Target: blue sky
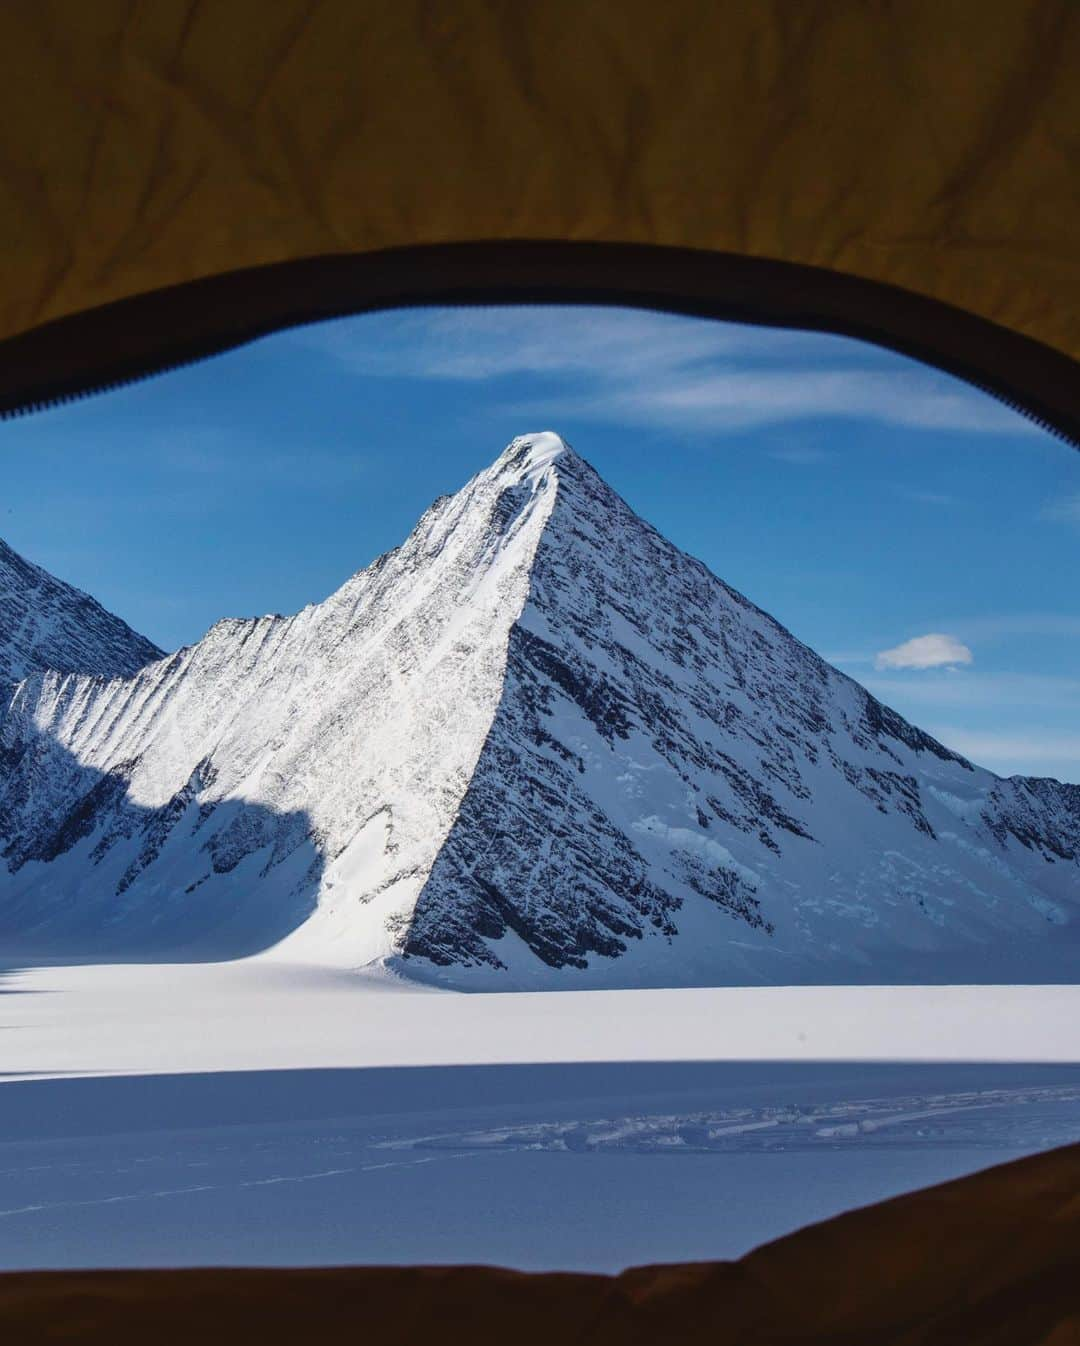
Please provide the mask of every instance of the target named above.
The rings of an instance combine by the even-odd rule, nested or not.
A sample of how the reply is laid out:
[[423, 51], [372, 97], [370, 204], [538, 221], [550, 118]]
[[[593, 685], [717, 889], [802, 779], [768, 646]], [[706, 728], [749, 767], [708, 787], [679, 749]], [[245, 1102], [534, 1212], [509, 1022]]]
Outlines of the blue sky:
[[897, 356], [845, 339], [609, 309], [416, 310], [367, 316], [284, 333], [233, 353], [118, 391], [0, 426], [5, 486], [0, 535], [24, 555], [80, 586], [168, 649], [197, 639], [218, 616], [286, 612], [326, 596], [352, 572], [402, 540], [432, 497], [457, 488], [517, 434], [546, 427], [561, 432], [650, 522], [908, 717], [992, 769], [1080, 777], [1080, 455], [976, 390]]

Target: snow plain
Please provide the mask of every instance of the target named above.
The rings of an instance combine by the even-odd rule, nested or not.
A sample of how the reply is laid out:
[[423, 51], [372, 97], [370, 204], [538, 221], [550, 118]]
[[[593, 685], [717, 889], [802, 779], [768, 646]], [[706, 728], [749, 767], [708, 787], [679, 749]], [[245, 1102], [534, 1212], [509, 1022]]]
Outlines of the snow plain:
[[261, 958], [231, 963], [7, 968], [0, 982], [0, 1267], [381, 1262], [491, 1262], [528, 1268], [616, 1269], [639, 1262], [734, 1256], [813, 1219], [1080, 1137], [1080, 986], [734, 988], [466, 995]]

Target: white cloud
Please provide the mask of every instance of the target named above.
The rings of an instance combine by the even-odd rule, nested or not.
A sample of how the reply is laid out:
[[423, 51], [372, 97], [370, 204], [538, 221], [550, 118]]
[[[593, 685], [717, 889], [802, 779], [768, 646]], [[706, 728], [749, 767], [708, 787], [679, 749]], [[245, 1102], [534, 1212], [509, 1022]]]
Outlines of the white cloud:
[[1080, 734], [1036, 729], [999, 732], [988, 730], [973, 730], [947, 724], [935, 725], [928, 728], [936, 738], [977, 764], [1001, 774], [1045, 775], [1064, 780], [1080, 781]]
[[929, 370], [893, 371], [857, 368], [804, 368], [788, 365], [782, 367], [725, 369], [714, 373], [682, 369], [667, 379], [623, 385], [580, 400], [568, 399], [554, 405], [561, 416], [597, 420], [616, 420], [673, 429], [740, 429], [810, 418], [862, 419], [916, 428], [981, 432], [1018, 431], [1015, 417]]
[[1043, 518], [1080, 525], [1080, 491], [1047, 504], [1042, 511]]
[[1080, 678], [1041, 674], [1007, 673], [979, 673], [961, 669], [953, 675], [929, 673], [925, 679], [912, 679], [869, 677], [859, 679], [874, 695], [908, 715], [922, 716], [922, 707], [990, 711], [1018, 709], [1063, 712], [1072, 717], [1080, 700]]
[[[1031, 433], [1032, 424], [986, 395], [936, 371], [886, 355], [868, 345], [835, 336], [747, 326], [642, 311], [592, 308], [519, 307], [439, 310], [373, 315], [304, 329], [291, 338], [331, 356], [351, 370], [368, 377], [406, 377], [476, 382], [518, 374], [559, 379], [555, 398], [512, 409], [517, 415], [654, 426], [674, 430], [733, 430], [813, 418], [854, 418], [915, 428], [993, 433]], [[811, 461], [805, 453], [788, 461]]]
[[330, 354], [358, 373], [383, 376], [407, 376], [477, 381], [513, 374], [563, 374], [620, 379], [639, 372], [658, 373], [722, 358], [769, 359], [790, 355], [809, 357], [823, 340], [848, 348], [853, 343], [778, 329], [747, 327], [642, 311], [599, 308], [553, 308], [505, 307], [448, 309], [395, 314], [381, 314], [300, 329], [292, 338]]
[[828, 456], [824, 450], [810, 445], [795, 445], [784, 446], [768, 451], [768, 456], [777, 460], [798, 465], [815, 465], [825, 460]]
[[301, 444], [289, 449], [267, 449], [251, 438], [244, 439], [232, 433], [207, 430], [184, 433], [172, 438], [167, 434], [160, 435], [154, 445], [157, 460], [170, 469], [181, 479], [218, 478], [225, 482], [235, 479], [247, 482], [254, 476], [261, 485], [272, 483], [297, 489], [324, 490], [351, 484], [364, 476], [369, 470], [367, 459], [361, 454], [336, 453]]
[[897, 494], [904, 498], [917, 503], [935, 506], [950, 506], [956, 504], [956, 498], [946, 493], [902, 487], [897, 487]]
[[1080, 735], [1077, 731], [1076, 709], [1080, 702], [1080, 678], [1030, 673], [980, 672], [955, 666], [928, 672], [917, 678], [873, 676], [859, 679], [869, 691], [942, 742], [964, 754], [967, 758], [1000, 774], [1043, 775], [1080, 782]]
[[877, 669], [926, 669], [973, 663], [972, 651], [954, 636], [941, 633], [930, 633], [909, 640], [895, 647], [879, 652], [875, 657], [874, 664]]
[[999, 641], [1016, 637], [1031, 636], [1066, 639], [1080, 636], [1080, 615], [1037, 613], [1004, 614], [1000, 616], [953, 619], [943, 623], [951, 626], [968, 640]]

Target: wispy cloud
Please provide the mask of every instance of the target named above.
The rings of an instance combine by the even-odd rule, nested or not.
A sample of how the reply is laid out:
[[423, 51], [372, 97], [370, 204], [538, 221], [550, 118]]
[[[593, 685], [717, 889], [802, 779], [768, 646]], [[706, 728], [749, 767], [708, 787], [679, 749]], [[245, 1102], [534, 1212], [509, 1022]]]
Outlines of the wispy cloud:
[[917, 503], [940, 507], [952, 506], [957, 502], [955, 497], [945, 493], [901, 487], [895, 487], [896, 493], [901, 497]]
[[1080, 781], [1080, 735], [1076, 730], [1076, 707], [1080, 702], [1080, 678], [1031, 673], [980, 672], [971, 667], [930, 670], [919, 675], [865, 676], [859, 679], [873, 694], [941, 741], [977, 763], [1001, 774], [1049, 775], [1063, 780]]
[[813, 446], [799, 445], [790, 445], [768, 450], [768, 456], [777, 460], [797, 465], [806, 466], [815, 465], [825, 460], [829, 456], [824, 450]]
[[[56, 446], [60, 464], [76, 443], [81, 453], [114, 472], [121, 487], [120, 495], [128, 505], [141, 484], [158, 498], [166, 487], [170, 506], [186, 505], [185, 495], [196, 501], [209, 499], [214, 491], [240, 484], [253, 491], [270, 484], [315, 492], [340, 488], [368, 475], [371, 463], [364, 453], [328, 450], [294, 437], [286, 448], [267, 444], [254, 432], [201, 423], [144, 430], [125, 428], [104, 433], [92, 433]], [[98, 492], [102, 508], [111, 497]]]
[[1080, 615], [1057, 613], [1015, 613], [996, 616], [960, 618], [943, 623], [952, 627], [967, 641], [976, 640], [982, 642], [1006, 640], [1018, 637], [1080, 638]]
[[[990, 398], [949, 377], [911, 363], [896, 369], [897, 358], [843, 338], [596, 307], [438, 310], [379, 317], [377, 330], [368, 317], [306, 329], [292, 338], [322, 351], [361, 376], [479, 381], [524, 374], [559, 381], [553, 396], [514, 408], [517, 413], [682, 430], [742, 429], [814, 418], [859, 419], [914, 428], [989, 433], [1030, 433], [1030, 423]], [[807, 463], [818, 459], [798, 449], [788, 461]]]
[[654, 385], [624, 386], [579, 399], [568, 398], [555, 408], [560, 415], [593, 420], [616, 420], [665, 428], [742, 430], [772, 423], [827, 418], [877, 421], [911, 428], [995, 432], [1018, 429], [1010, 417], [930, 371], [897, 372], [854, 368], [803, 369], [791, 366], [764, 369], [744, 367], [704, 373], [689, 369]]
[[1080, 525], [1080, 491], [1050, 502], [1042, 509], [1042, 517], [1052, 520]]
[[[201, 428], [174, 433], [162, 432], [149, 445], [158, 462], [180, 481], [207, 479], [223, 486], [237, 480], [250, 484], [287, 486], [294, 489], [316, 491], [339, 488], [362, 478], [368, 471], [368, 463], [361, 454], [326, 451], [301, 444], [289, 449], [267, 448], [248, 438], [238, 439], [236, 435], [213, 428]], [[195, 489], [202, 491], [205, 487], [198, 484]]]
[[872, 664], [874, 656], [864, 650], [850, 649], [830, 650], [826, 649], [822, 653], [822, 657], [829, 663], [838, 668], [857, 668]]
[[895, 669], [916, 669], [921, 670], [972, 663], [973, 657], [971, 650], [954, 636], [942, 633], [930, 633], [910, 639], [895, 647], [878, 652], [874, 660], [874, 667], [880, 670]]
[[1080, 735], [1043, 730], [995, 731], [974, 730], [949, 724], [934, 724], [930, 730], [934, 736], [976, 763], [1001, 774], [1049, 775], [1059, 779], [1077, 781], [1080, 777]]
[[475, 381], [522, 373], [621, 378], [636, 372], [668, 371], [719, 359], [771, 360], [782, 356], [809, 358], [822, 355], [817, 343], [827, 339], [849, 348], [853, 343], [778, 329], [756, 328], [649, 313], [584, 307], [580, 308], [468, 308], [379, 315], [377, 332], [368, 317], [304, 328], [292, 338], [327, 353], [358, 373], [381, 376], [407, 376]]
[[921, 679], [869, 677], [859, 679], [876, 696], [901, 710], [907, 707], [950, 707], [976, 710], [1021, 708], [1032, 712], [1060, 710], [1072, 713], [1080, 700], [1080, 678], [1042, 674], [1012, 673], [981, 673], [970, 670], [961, 670], [951, 675], [945, 672], [931, 673]]

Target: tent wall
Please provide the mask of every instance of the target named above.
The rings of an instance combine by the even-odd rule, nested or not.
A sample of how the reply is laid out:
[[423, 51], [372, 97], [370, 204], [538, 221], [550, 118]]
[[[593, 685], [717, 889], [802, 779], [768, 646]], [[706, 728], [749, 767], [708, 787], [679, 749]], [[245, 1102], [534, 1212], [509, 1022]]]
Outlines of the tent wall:
[[[0, 407], [14, 408], [203, 353], [287, 322], [386, 303], [450, 298], [597, 297], [859, 331], [979, 380], [1080, 439], [1076, 362], [1080, 357], [1080, 80], [1080, 8], [1068, 0], [838, 0], [822, 5], [587, 0], [327, 3], [261, 0], [133, 5], [124, 0], [13, 0], [0, 18]], [[144, 295], [157, 303], [108, 309], [97, 327], [63, 323]], [[161, 292], [216, 278], [222, 287], [166, 301]], [[547, 266], [517, 244], [547, 244]], [[894, 317], [923, 300], [922, 316]], [[45, 346], [19, 339], [46, 330]], [[759, 281], [775, 265], [789, 277]]]

